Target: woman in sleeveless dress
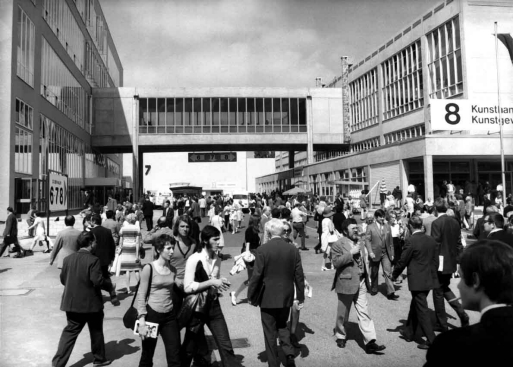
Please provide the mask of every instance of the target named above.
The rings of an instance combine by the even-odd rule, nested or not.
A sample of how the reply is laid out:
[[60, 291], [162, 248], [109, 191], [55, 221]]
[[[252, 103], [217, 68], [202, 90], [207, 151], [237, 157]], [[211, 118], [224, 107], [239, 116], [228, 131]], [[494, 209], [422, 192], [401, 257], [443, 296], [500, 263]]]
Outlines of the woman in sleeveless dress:
[[118, 265], [116, 271], [116, 276], [120, 276], [121, 272], [126, 274], [126, 293], [131, 294], [130, 285], [130, 277], [132, 272], [135, 272], [137, 281], [138, 281], [141, 264], [139, 255], [139, 251], [141, 244], [141, 235], [139, 226], [137, 223], [137, 219], [135, 214], [132, 213], [126, 216], [125, 221], [119, 232], [120, 240], [119, 246], [121, 251], [118, 261]]
[[158, 338], [147, 337], [148, 328], [146, 322], [158, 323], [158, 334], [162, 337], [166, 353], [167, 365], [177, 367], [181, 366], [180, 359], [180, 332], [176, 317], [178, 311], [173, 302], [173, 288], [175, 283], [176, 269], [171, 265], [170, 260], [173, 254], [175, 246], [174, 237], [164, 234], [155, 239], [155, 249], [159, 258], [143, 268], [141, 272], [141, 281], [137, 296], [137, 303], [139, 322], [139, 334], [142, 340], [142, 350], [139, 367], [153, 366], [153, 358]]
[[44, 213], [42, 212], [37, 212], [34, 222], [28, 229], [29, 230], [35, 229], [35, 236], [32, 244], [29, 250], [30, 253], [33, 253], [33, 248], [39, 243], [42, 247], [42, 242], [46, 242], [47, 248], [43, 253], [50, 253], [51, 248], [53, 248], [53, 243], [48, 236], [46, 236], [45, 222]]

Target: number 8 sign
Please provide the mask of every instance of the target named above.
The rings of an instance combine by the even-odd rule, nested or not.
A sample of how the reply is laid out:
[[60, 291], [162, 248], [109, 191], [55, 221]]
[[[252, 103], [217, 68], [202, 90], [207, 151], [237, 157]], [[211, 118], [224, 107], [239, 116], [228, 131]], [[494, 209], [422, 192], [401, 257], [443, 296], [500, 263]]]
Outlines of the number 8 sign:
[[59, 211], [67, 209], [67, 177], [54, 173], [49, 173], [49, 207], [50, 211]]

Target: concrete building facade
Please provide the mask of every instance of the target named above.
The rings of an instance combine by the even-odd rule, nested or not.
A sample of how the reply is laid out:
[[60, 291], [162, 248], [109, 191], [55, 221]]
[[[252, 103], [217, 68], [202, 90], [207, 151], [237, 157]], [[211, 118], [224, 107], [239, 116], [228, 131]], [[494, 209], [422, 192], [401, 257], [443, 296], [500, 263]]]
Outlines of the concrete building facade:
[[118, 87], [123, 85], [123, 69], [99, 2], [95, 0], [14, 0], [0, 2], [1, 41], [0, 46], [0, 153], [3, 159], [0, 177], [0, 221], [6, 219], [6, 206], [12, 206], [18, 214], [26, 214], [32, 202], [41, 211], [45, 211], [48, 199], [47, 172], [51, 170], [68, 175], [68, 209], [77, 210], [83, 208], [83, 187], [97, 191], [98, 196], [104, 196], [107, 189], [119, 191], [122, 187], [122, 159], [120, 155], [103, 155], [91, 146], [91, 134], [93, 126], [92, 111], [92, 88]]
[[[274, 189], [286, 189], [295, 184], [321, 195], [333, 195], [337, 192], [349, 193], [371, 188], [384, 177], [389, 191], [399, 185], [404, 194], [409, 183], [415, 185], [418, 193], [432, 199], [438, 194], [443, 180], [451, 181], [463, 188], [467, 182], [480, 182], [494, 188], [501, 182], [500, 143], [497, 131], [440, 131], [432, 128], [431, 99], [467, 99], [495, 106], [498, 100], [494, 29], [494, 22], [498, 23], [499, 33], [513, 34], [513, 3], [509, 1], [481, 0], [447, 0], [408, 24], [395, 36], [349, 69], [350, 110], [347, 117], [350, 122], [350, 148], [347, 152], [315, 152], [315, 164], [305, 164], [303, 153], [298, 153], [295, 168], [287, 169], [287, 152], [277, 155], [276, 166], [281, 172], [259, 177], [256, 184], [260, 192], [269, 192]], [[499, 41], [498, 50], [498, 66], [500, 74], [500, 96], [502, 105], [513, 107], [513, 64], [507, 48]], [[505, 126], [503, 136], [505, 157], [506, 193], [512, 193], [513, 159], [513, 128]], [[338, 77], [326, 87], [341, 87], [344, 77]], [[379, 195], [371, 194], [372, 202], [379, 202]]]

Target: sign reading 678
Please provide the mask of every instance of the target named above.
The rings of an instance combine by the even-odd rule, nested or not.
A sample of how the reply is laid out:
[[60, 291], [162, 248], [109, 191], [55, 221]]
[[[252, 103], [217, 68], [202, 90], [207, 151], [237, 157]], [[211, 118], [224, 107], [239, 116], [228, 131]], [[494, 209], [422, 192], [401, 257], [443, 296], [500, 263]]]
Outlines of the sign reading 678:
[[67, 209], [67, 202], [68, 190], [67, 177], [54, 173], [49, 173], [49, 211], [59, 211]]

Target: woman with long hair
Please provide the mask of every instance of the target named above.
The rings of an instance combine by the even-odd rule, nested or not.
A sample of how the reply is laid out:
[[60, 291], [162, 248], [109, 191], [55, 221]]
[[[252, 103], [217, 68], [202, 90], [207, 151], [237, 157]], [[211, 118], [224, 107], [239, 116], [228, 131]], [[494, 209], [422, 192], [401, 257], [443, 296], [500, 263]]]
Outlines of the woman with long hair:
[[191, 235], [191, 230], [190, 217], [187, 215], [181, 215], [175, 220], [173, 227], [173, 236], [176, 241], [175, 252], [172, 261], [177, 270], [177, 278], [184, 279], [186, 263], [187, 259], [195, 252], [197, 244]]
[[44, 217], [44, 212], [37, 212], [36, 217], [33, 224], [27, 230], [35, 229], [35, 236], [32, 244], [29, 250], [29, 253], [33, 253], [33, 248], [39, 243], [42, 247], [42, 242], [46, 242], [47, 248], [43, 253], [49, 253], [53, 247], [53, 243], [50, 239], [46, 234], [45, 222]]
[[231, 342], [227, 325], [218, 298], [219, 292], [228, 290], [230, 284], [226, 278], [220, 278], [220, 271], [221, 261], [217, 254], [220, 237], [220, 230], [208, 224], [201, 232], [201, 243], [197, 246], [197, 251], [187, 261], [185, 272], [184, 287], [186, 294], [192, 294], [203, 293], [206, 300], [201, 312], [194, 312], [186, 327], [186, 331], [182, 348], [182, 367], [190, 366], [194, 352], [198, 349], [198, 343], [203, 335], [203, 326], [208, 325], [218, 347], [223, 367], [241, 366], [235, 356]]
[[[245, 232], [245, 241], [241, 252], [249, 251], [255, 255], [257, 249], [260, 245], [260, 233], [259, 229], [260, 225], [260, 217], [255, 215], [251, 215], [249, 219], [248, 227]], [[242, 283], [238, 289], [234, 292], [230, 292], [231, 301], [233, 306], [237, 306], [237, 298], [240, 293], [247, 287], [250, 279], [253, 273], [254, 261], [246, 263], [246, 267], [248, 275], [248, 279]]]
[[174, 251], [176, 241], [170, 236], [165, 234], [158, 237], [155, 242], [155, 249], [159, 257], [141, 270], [141, 280], [137, 296], [137, 303], [139, 322], [139, 334], [142, 340], [142, 350], [139, 367], [153, 366], [153, 358], [158, 338], [147, 337], [148, 329], [146, 322], [158, 323], [158, 334], [162, 337], [166, 353], [167, 365], [177, 367], [181, 366], [180, 361], [180, 331], [177, 322], [176, 315], [178, 311], [173, 303], [173, 289], [177, 270], [169, 263]]

